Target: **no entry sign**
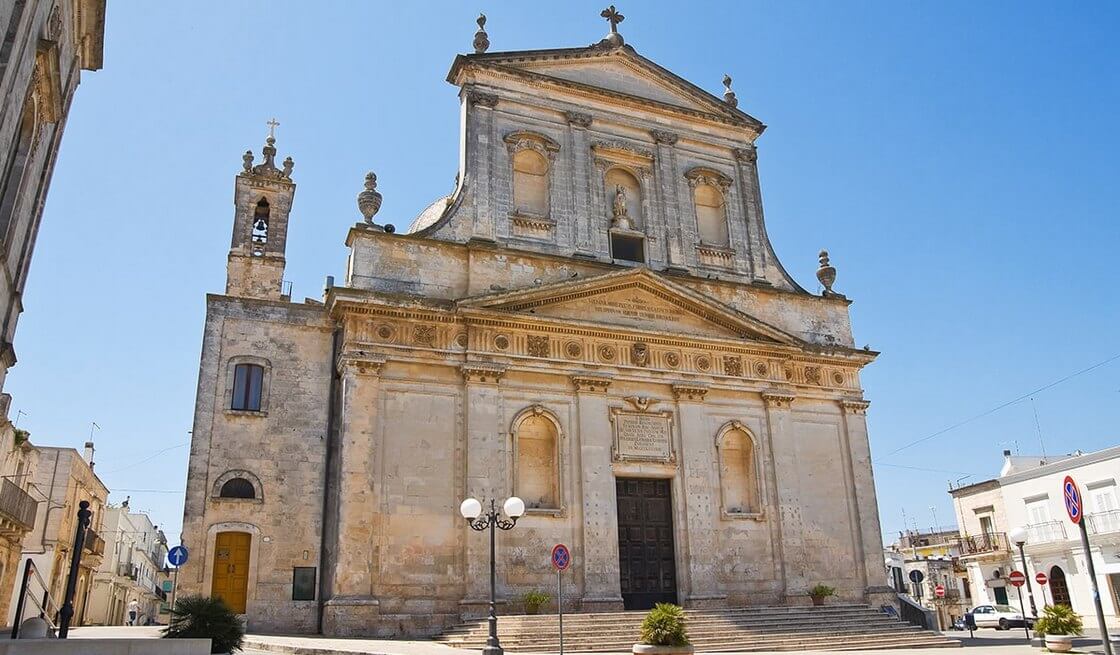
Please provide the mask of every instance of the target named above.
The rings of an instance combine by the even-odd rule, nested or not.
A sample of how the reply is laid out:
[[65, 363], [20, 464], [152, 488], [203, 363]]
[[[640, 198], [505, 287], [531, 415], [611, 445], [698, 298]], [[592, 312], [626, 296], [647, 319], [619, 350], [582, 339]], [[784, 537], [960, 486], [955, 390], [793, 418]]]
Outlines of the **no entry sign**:
[[551, 555], [551, 563], [557, 571], [564, 571], [571, 565], [571, 557], [569, 549], [564, 544], [557, 544], [553, 549]]
[[1046, 574], [1040, 571], [1035, 577], [1036, 581], [1039, 585], [1046, 585], [1048, 582], [1048, 578]]
[[1082, 517], [1082, 498], [1078, 487], [1071, 476], [1066, 476], [1063, 481], [1062, 488], [1064, 503], [1070, 520], [1075, 524], [1080, 524]]
[[935, 594], [937, 598], [944, 598], [946, 593], [945, 587], [939, 584], [935, 588]]
[[1009, 574], [1008, 579], [1009, 583], [1016, 587], [1020, 587], [1024, 585], [1026, 581], [1026, 575], [1019, 571], [1014, 571]]

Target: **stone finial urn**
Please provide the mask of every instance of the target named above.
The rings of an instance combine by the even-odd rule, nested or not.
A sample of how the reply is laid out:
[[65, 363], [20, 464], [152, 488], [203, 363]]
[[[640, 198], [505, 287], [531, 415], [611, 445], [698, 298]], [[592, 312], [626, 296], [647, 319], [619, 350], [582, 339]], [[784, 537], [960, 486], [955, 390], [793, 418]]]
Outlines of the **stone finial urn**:
[[360, 211], [367, 223], [372, 224], [372, 218], [379, 210], [383, 200], [382, 195], [376, 191], [377, 181], [376, 175], [371, 171], [365, 175], [364, 190], [357, 195], [357, 203]]
[[836, 269], [830, 265], [829, 254], [825, 249], [819, 252], [819, 267], [816, 273], [818, 279], [825, 289], [823, 295], [833, 295], [832, 287], [836, 278]]

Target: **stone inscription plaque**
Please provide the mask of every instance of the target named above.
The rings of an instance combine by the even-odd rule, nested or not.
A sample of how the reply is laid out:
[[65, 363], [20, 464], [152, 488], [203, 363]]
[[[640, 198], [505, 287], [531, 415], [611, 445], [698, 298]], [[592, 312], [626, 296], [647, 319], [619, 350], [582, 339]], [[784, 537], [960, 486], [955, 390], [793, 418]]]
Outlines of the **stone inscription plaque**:
[[671, 412], [630, 412], [619, 410], [614, 410], [611, 417], [615, 435], [615, 460], [639, 460], [669, 462], [675, 459], [672, 446]]

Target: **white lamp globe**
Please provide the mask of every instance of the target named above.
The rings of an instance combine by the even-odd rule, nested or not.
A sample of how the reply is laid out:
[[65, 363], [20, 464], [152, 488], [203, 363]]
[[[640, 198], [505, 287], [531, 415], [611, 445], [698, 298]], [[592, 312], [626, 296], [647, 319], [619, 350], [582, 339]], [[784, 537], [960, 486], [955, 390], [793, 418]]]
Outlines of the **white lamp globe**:
[[480, 501], [473, 498], [468, 498], [461, 503], [460, 508], [460, 512], [463, 517], [469, 520], [476, 519], [481, 513], [482, 507]]
[[503, 509], [506, 515], [512, 518], [517, 518], [522, 516], [525, 511], [525, 504], [520, 498], [513, 496], [506, 500], [503, 505]]
[[1027, 539], [1028, 534], [1026, 529], [1020, 526], [1013, 529], [1007, 534], [1011, 542], [1016, 544], [1025, 543]]

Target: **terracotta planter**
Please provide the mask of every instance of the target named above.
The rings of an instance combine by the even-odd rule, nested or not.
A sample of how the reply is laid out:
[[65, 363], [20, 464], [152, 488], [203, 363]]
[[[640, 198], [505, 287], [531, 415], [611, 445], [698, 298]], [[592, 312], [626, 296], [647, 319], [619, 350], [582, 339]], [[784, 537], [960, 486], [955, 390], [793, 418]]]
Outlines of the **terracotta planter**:
[[826, 598], [825, 596], [811, 596], [812, 604], [815, 606], [823, 606]]
[[1069, 652], [1072, 648], [1073, 635], [1055, 635], [1045, 634], [1045, 643], [1048, 650], [1052, 652]]
[[631, 652], [635, 655], [690, 655], [695, 652], [692, 645], [678, 646], [659, 646], [643, 644], [634, 644]]

